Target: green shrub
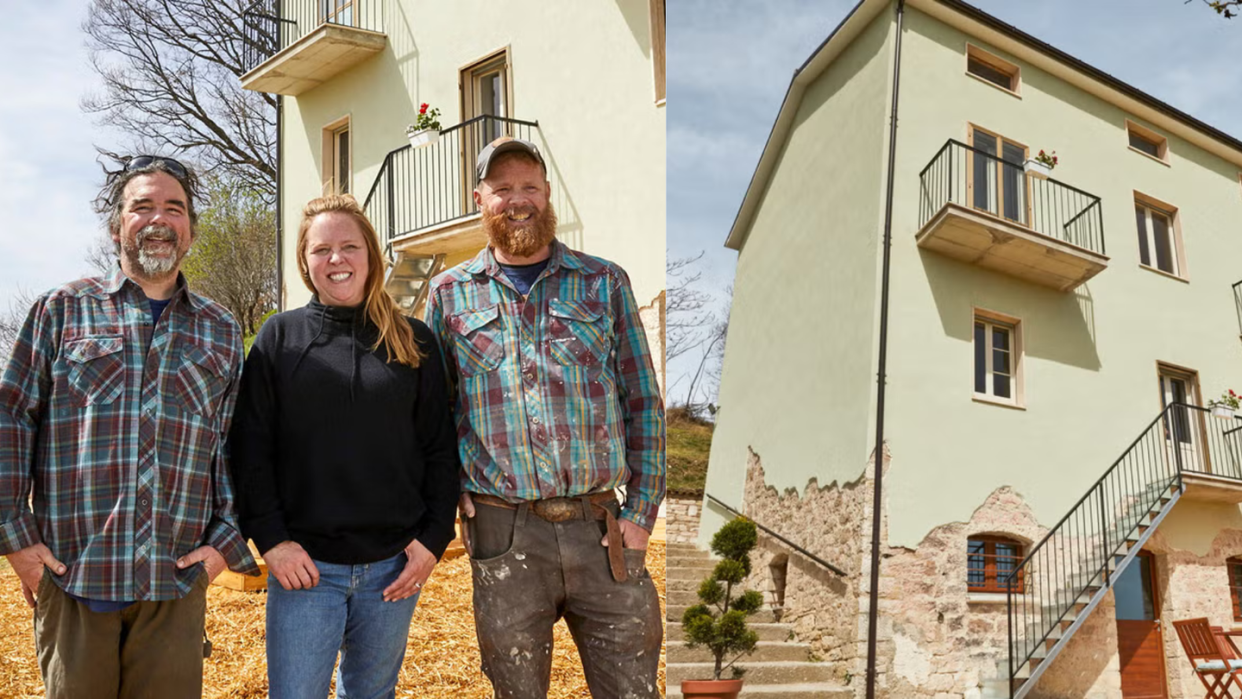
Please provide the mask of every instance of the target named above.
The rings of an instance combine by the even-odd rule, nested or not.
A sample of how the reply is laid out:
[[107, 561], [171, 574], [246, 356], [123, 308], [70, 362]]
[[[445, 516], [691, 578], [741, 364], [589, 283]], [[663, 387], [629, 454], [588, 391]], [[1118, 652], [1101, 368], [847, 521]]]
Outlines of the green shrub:
[[[685, 611], [682, 621], [687, 644], [691, 648], [705, 646], [714, 656], [714, 679], [719, 680], [723, 669], [732, 668], [734, 678], [740, 677], [743, 671], [734, 665], [738, 658], [753, 651], [758, 639], [757, 634], [747, 628], [746, 617], [762, 606], [763, 598], [759, 592], [748, 590], [735, 596], [734, 587], [742, 582], [751, 570], [750, 553], [758, 542], [755, 524], [748, 519], [740, 518], [727, 523], [712, 537], [711, 550], [721, 557], [711, 573], [699, 586], [698, 595], [701, 603], [690, 607]], [[723, 663], [726, 655], [733, 657], [727, 664]]]

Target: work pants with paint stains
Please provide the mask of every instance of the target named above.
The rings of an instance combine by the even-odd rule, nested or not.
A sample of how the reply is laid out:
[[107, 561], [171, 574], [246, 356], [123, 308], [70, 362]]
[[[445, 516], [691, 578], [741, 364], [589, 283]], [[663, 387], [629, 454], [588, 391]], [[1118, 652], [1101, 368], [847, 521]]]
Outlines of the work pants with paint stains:
[[[578, 519], [555, 523], [537, 517], [526, 503], [512, 510], [476, 503], [476, 516], [467, 522], [473, 553], [474, 610], [484, 672], [492, 682], [497, 699], [545, 699], [549, 688], [554, 624], [563, 616], [578, 648], [589, 689], [594, 699], [653, 699], [659, 697], [657, 674], [663, 630], [659, 611], [658, 594], [645, 565], [645, 550], [625, 549], [624, 556], [629, 579], [616, 583], [611, 572], [606, 548], [600, 544], [606, 529], [603, 521]], [[615, 502], [606, 505], [616, 515], [620, 506]]]

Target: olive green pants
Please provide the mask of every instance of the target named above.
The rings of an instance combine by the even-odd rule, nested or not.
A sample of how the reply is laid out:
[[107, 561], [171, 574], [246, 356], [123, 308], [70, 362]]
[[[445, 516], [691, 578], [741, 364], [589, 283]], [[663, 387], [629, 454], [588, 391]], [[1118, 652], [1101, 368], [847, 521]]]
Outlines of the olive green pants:
[[35, 643], [48, 699], [137, 699], [141, 698], [198, 699], [202, 693], [203, 643], [207, 580], [206, 572], [200, 573], [192, 591], [184, 598], [169, 601], [138, 602], [118, 612], [97, 613], [90, 611], [86, 604], [68, 597], [52, 580], [46, 569], [38, 590], [34, 621]]

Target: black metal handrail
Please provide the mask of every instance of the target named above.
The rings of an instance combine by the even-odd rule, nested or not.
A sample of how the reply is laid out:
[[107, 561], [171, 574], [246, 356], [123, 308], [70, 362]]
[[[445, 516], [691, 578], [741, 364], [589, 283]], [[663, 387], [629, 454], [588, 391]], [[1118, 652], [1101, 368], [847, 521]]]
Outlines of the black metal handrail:
[[312, 31], [326, 24], [384, 33], [384, 0], [257, 0], [244, 11], [243, 20], [246, 43], [243, 57], [244, 68], [248, 72]]
[[379, 172], [368, 193], [364, 205], [371, 222], [387, 241], [431, 227], [448, 223], [476, 214], [478, 210], [472, 198], [475, 181], [475, 164], [479, 151], [498, 136], [507, 135], [529, 141], [540, 126], [535, 122], [489, 116], [479, 116], [443, 130], [436, 142], [417, 147], [407, 144], [388, 153]]
[[1242, 281], [1239, 281], [1232, 285], [1233, 294], [1235, 302], [1235, 306], [1239, 325], [1239, 333], [1242, 334]]
[[950, 138], [921, 172], [920, 229], [949, 203], [988, 213], [1051, 238], [1100, 254], [1105, 254], [1102, 207], [1099, 197], [1054, 179], [1037, 177], [1026, 173], [1023, 162], [1013, 162]]
[[1200, 473], [1242, 481], [1242, 419], [1209, 417], [1207, 409], [1175, 402], [1164, 409], [1088, 491], [1006, 577], [1009, 642], [1009, 688], [1012, 697], [1019, 672], [1051, 638], [1051, 634], [1076, 605], [1085, 604], [1081, 597], [1090, 588], [1103, 589], [1110, 584], [1110, 571], [1116, 574], [1115, 557], [1128, 553], [1128, 542], [1139, 539], [1138, 528], [1153, 525], [1146, 517], [1157, 514], [1174, 487], [1183, 491], [1183, 474]]
[[744, 517], [754, 523], [756, 527], [817, 564], [841, 576], [848, 576], [845, 571], [810, 552], [748, 516], [728, 505], [710, 494], [706, 494], [707, 499], [738, 517]]

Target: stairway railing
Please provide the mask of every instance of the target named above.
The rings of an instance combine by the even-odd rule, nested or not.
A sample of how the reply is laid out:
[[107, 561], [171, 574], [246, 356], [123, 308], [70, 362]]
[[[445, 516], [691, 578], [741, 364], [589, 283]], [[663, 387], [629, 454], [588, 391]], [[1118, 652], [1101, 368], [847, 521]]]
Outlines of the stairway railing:
[[1174, 402], [1164, 409], [1088, 491], [1006, 577], [1008, 618], [1009, 696], [1019, 696], [1020, 674], [1029, 662], [1037, 669], [1027, 674], [1027, 685], [1036, 680], [1046, 666], [1037, 667], [1048, 652], [1047, 644], [1067, 639], [1075, 628], [1065, 630], [1062, 625], [1090, 612], [1092, 606], [1085, 601], [1110, 584], [1132, 556], [1126, 556], [1149, 528], [1157, 525], [1172, 491], [1183, 492], [1183, 473], [1200, 473], [1242, 481], [1242, 420], [1210, 417], [1204, 408]]

